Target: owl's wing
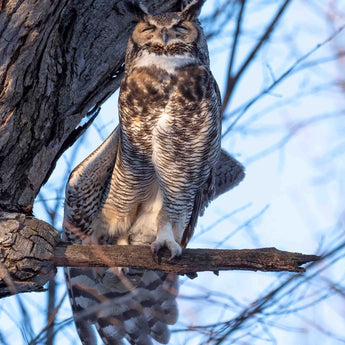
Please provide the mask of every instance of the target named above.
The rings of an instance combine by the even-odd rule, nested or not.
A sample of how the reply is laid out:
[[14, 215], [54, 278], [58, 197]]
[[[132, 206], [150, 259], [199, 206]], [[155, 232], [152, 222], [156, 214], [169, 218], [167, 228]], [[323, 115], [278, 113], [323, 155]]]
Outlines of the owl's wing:
[[243, 165], [225, 151], [221, 150], [220, 156], [217, 162], [215, 170], [215, 194], [213, 198], [214, 199], [235, 187], [244, 179], [245, 175], [245, 171]]
[[237, 186], [243, 179], [245, 177], [245, 173], [243, 165], [230, 155], [223, 150], [221, 150], [220, 156], [215, 167], [214, 171], [210, 173], [209, 179], [206, 183], [203, 189], [200, 190], [195, 197], [193, 210], [191, 216], [190, 221], [184, 233], [181, 244], [185, 248], [193, 234], [197, 221], [198, 217], [203, 214], [204, 211], [210, 202], [222, 194]]
[[[211, 201], [220, 195], [228, 191], [238, 185], [243, 179], [245, 175], [244, 168], [237, 160], [223, 150], [220, 150], [220, 153], [215, 165], [210, 170], [209, 176], [203, 187], [198, 192], [195, 197], [192, 213], [188, 224], [184, 232], [181, 243], [182, 247], [186, 247], [193, 234], [199, 216], [203, 214], [205, 209]], [[216, 81], [214, 79], [214, 87], [216, 108], [215, 110], [219, 115], [219, 119], [221, 112], [221, 95]]]
[[[64, 217], [64, 238], [68, 241], [81, 243], [83, 234], [89, 234], [92, 230], [92, 221], [101, 207], [104, 196], [109, 188], [111, 175], [114, 167], [117, 155], [119, 139], [119, 132], [117, 127], [102, 144], [81, 163], [74, 169], [69, 178], [65, 192]], [[80, 230], [77, 234], [74, 229]]]

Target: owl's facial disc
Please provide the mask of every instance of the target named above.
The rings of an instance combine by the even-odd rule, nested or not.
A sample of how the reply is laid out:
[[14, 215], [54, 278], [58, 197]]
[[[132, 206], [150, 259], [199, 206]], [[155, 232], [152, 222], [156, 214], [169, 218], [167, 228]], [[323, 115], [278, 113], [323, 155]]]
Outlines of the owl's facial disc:
[[132, 37], [135, 43], [136, 43], [140, 46], [154, 46], [163, 48], [178, 44], [181, 45], [189, 45], [197, 40], [198, 36], [198, 32], [192, 22], [186, 20], [182, 20], [177, 16], [173, 18], [173, 20], [166, 21], [160, 16], [147, 16], [145, 21], [138, 23], [133, 33]]

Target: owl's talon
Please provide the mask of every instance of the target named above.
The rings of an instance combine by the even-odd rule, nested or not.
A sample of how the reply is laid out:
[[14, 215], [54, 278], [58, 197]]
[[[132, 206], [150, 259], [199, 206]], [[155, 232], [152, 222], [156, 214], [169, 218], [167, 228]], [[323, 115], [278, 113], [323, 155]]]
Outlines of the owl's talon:
[[153, 256], [157, 255], [159, 251], [163, 246], [157, 241], [153, 242], [151, 245], [151, 249]]
[[168, 263], [169, 262], [175, 258], [181, 255], [182, 253], [182, 249], [178, 243], [176, 242], [172, 242], [174, 243], [166, 244], [171, 253], [171, 257], [168, 259]]
[[151, 243], [151, 248], [152, 254], [157, 254], [160, 248], [161, 250], [162, 246], [159, 242], [155, 241], [156, 242]]
[[151, 244], [151, 248], [153, 255], [154, 258], [156, 254], [157, 256], [159, 251], [159, 250], [164, 247], [167, 247], [169, 250], [171, 254], [170, 258], [168, 259], [168, 263], [169, 262], [176, 257], [180, 256], [182, 253], [182, 249], [179, 244], [175, 241], [167, 240], [159, 241], [158, 239]]
[[[151, 244], [152, 258], [154, 262], [160, 264], [161, 260], [161, 258], [159, 258], [158, 253], [162, 246], [159, 242], [156, 241]], [[157, 260], [158, 258], [158, 262]]]

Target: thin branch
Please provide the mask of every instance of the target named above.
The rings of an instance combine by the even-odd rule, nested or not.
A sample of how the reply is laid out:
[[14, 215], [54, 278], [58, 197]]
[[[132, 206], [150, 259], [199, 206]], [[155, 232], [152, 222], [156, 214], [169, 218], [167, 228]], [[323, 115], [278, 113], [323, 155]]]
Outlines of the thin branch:
[[[229, 102], [231, 96], [238, 81], [245, 71], [254, 60], [257, 53], [260, 49], [263, 44], [267, 41], [271, 34], [274, 30], [274, 28], [278, 21], [282, 16], [287, 6], [290, 2], [290, 0], [285, 0], [285, 1], [278, 11], [260, 39], [259, 41], [248, 56], [234, 77], [229, 78], [227, 84], [226, 91], [223, 102], [223, 113], [226, 106]], [[243, 0], [240, 16], [243, 9], [244, 1]]]
[[56, 296], [56, 284], [55, 277], [49, 281], [48, 286], [48, 302], [46, 315], [47, 319], [47, 323], [49, 326], [47, 329], [47, 335], [45, 345], [53, 345], [54, 343], [54, 335], [55, 337], [54, 329], [54, 325], [56, 312], [55, 308]]
[[240, 77], [254, 59], [257, 53], [265, 41], [267, 41], [271, 34], [274, 30], [274, 28], [278, 21], [281, 17], [291, 0], [286, 0], [283, 4], [279, 9], [272, 21], [259, 41], [240, 68], [235, 77], [236, 80], [240, 78]]
[[[34, 345], [39, 343], [42, 339], [41, 337], [45, 335], [46, 336], [45, 338], [46, 342], [50, 341], [49, 339], [51, 336], [51, 341], [53, 341], [56, 334], [57, 333], [55, 327], [51, 327], [55, 324], [56, 320], [56, 316], [59, 311], [60, 311], [62, 304], [67, 296], [67, 292], [65, 292], [57, 306], [53, 309], [50, 315], [50, 318], [46, 321], [48, 321], [46, 325], [30, 342], [28, 345]], [[51, 330], [51, 332], [48, 331]]]
[[339, 34], [345, 29], [345, 24], [336, 30], [333, 34], [323, 41], [319, 43], [312, 49], [295, 61], [285, 72], [268, 87], [262, 91], [254, 97], [246, 104], [238, 109], [235, 113], [240, 112], [240, 114], [235, 118], [231, 124], [222, 135], [222, 140], [229, 133], [230, 133], [232, 129], [242, 117], [251, 106], [259, 99], [264, 95], [269, 93], [271, 91], [296, 69], [300, 64], [308, 58], [314, 53], [326, 44], [331, 41]]
[[241, 31], [241, 27], [244, 10], [246, 1], [242, 0], [241, 5], [241, 6], [238, 17], [236, 27], [231, 54], [230, 59], [227, 75], [227, 82], [225, 94], [222, 106], [222, 111], [223, 113], [228, 104], [233, 87], [233, 82], [232, 84], [233, 79], [232, 72], [235, 56], [236, 50], [237, 52], [238, 40]]
[[300, 122], [292, 125], [288, 133], [284, 136], [277, 142], [248, 158], [246, 162], [245, 161], [246, 165], [250, 164], [255, 161], [264, 157], [285, 146], [292, 138], [296, 136], [297, 132], [307, 127], [319, 122], [335, 118], [345, 118], [345, 109], [338, 111], [320, 115]]
[[[316, 269], [310, 274], [304, 275], [298, 274], [291, 276], [274, 289], [269, 288], [267, 293], [253, 302], [233, 319], [216, 324], [198, 326], [194, 326], [192, 330], [197, 330], [201, 327], [204, 329], [212, 329], [208, 343], [217, 344], [217, 345], [222, 344], [227, 340], [228, 336], [243, 327], [243, 324], [249, 320], [253, 320], [256, 316], [262, 313], [270, 307], [274, 305], [281, 309], [280, 301], [286, 296], [291, 296], [291, 294], [306, 283], [311, 281], [314, 277], [319, 276], [322, 271], [324, 271], [330, 267], [337, 261], [344, 257], [343, 251], [345, 247], [345, 242], [341, 241], [340, 244], [336, 244], [330, 251], [321, 256], [321, 260], [330, 259], [332, 260], [327, 263], [325, 262]], [[307, 265], [308, 270], [316, 267], [317, 262], [315, 261]], [[338, 257], [332, 259], [333, 256], [338, 254]], [[219, 329], [215, 331], [214, 326]], [[265, 318], [267, 318], [267, 314], [265, 314]]]

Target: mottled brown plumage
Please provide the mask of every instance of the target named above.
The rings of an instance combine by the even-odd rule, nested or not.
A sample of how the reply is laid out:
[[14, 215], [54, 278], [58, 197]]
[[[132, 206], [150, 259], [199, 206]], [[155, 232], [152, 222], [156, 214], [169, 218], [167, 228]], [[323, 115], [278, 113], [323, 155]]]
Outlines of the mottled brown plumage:
[[[74, 170], [66, 188], [65, 217], [65, 237], [74, 242], [137, 244], [149, 244], [155, 254], [164, 246], [168, 247], [172, 257], [178, 256], [191, 238], [199, 216], [218, 191], [237, 184], [243, 177], [243, 169], [234, 159], [222, 152], [220, 163], [221, 102], [218, 87], [209, 68], [209, 60], [206, 41], [197, 17], [203, 1], [197, 0], [191, 2], [182, 12], [151, 15], [140, 5], [128, 2], [128, 8], [138, 22], [128, 42], [125, 65], [125, 74], [121, 84], [119, 100], [120, 125], [101, 146]], [[151, 338], [166, 344], [169, 338], [167, 324], [176, 323], [177, 313], [176, 298], [178, 286], [176, 277], [159, 272], [115, 269], [88, 269], [72, 268], [66, 270], [70, 296], [78, 331], [84, 344], [94, 344], [92, 328], [94, 323], [105, 344], [123, 344], [122, 339], [126, 339], [132, 344], [142, 345], [151, 344]]]

